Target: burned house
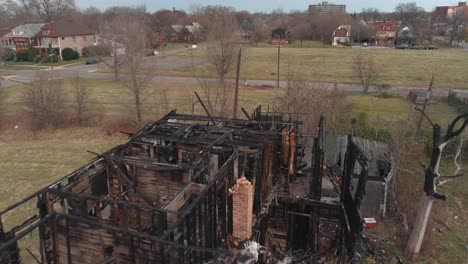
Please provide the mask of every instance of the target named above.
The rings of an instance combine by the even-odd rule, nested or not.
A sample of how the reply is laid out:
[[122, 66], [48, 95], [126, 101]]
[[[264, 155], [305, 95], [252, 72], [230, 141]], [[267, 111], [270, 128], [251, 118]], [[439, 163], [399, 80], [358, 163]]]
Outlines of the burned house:
[[[367, 180], [366, 189], [366, 195], [364, 196], [360, 205], [360, 212], [363, 217], [370, 218], [386, 217], [387, 200], [389, 189], [389, 184], [393, 177], [392, 159], [388, 145], [382, 143], [355, 137], [354, 142], [367, 159], [367, 167], [365, 172]], [[327, 168], [325, 173], [332, 182], [334, 177], [340, 176], [344, 169], [344, 161], [349, 142], [347, 136], [326, 136], [324, 140], [325, 151], [324, 152], [324, 163]], [[354, 195], [358, 189], [359, 180], [365, 169], [357, 163], [352, 174], [351, 186], [351, 190]], [[328, 191], [333, 191], [333, 188], [328, 188]]]
[[[322, 120], [317, 135], [307, 136], [301, 132], [302, 121], [290, 114], [264, 113], [259, 106], [251, 116], [246, 112], [247, 119], [235, 119], [179, 114], [174, 111], [130, 136], [129, 141], [95, 157], [90, 163], [58, 181], [0, 212], [0, 263], [245, 263], [246, 259], [254, 262], [275, 263], [287, 256], [293, 260], [305, 260], [311, 263], [333, 260], [341, 264], [353, 257], [364, 224], [358, 207], [364, 196], [367, 177], [368, 159], [350, 136], [343, 162], [342, 180], [337, 190], [338, 199], [326, 201], [322, 194], [324, 171], [324, 133]], [[363, 168], [356, 191], [351, 192], [354, 168], [357, 163]]]

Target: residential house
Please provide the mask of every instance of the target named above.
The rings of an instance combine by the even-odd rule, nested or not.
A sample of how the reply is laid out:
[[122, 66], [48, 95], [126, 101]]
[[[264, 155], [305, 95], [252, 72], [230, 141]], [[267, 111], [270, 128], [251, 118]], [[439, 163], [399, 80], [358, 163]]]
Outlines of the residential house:
[[29, 46], [37, 45], [35, 35], [40, 32], [42, 28], [45, 24], [41, 23], [34, 23], [32, 24], [26, 24], [18, 26], [10, 30], [10, 32], [4, 35], [3, 35], [2, 39], [5, 47], [16, 51], [20, 51], [27, 50]]
[[280, 27], [273, 30], [271, 35], [272, 37], [272, 45], [283, 45], [290, 44], [291, 42], [291, 30], [286, 27]]
[[408, 26], [402, 26], [400, 30], [397, 32], [396, 45], [412, 45], [414, 41], [414, 37], [413, 30]]
[[350, 40], [351, 26], [349, 25], [342, 25], [333, 31], [333, 40], [332, 45], [335, 46], [343, 46], [348, 45], [350, 44]]
[[96, 33], [88, 28], [86, 26], [68, 21], [63, 21], [59, 22], [54, 22], [46, 24], [38, 34], [36, 34], [37, 44], [33, 47], [38, 50], [40, 56], [48, 56], [50, 48], [54, 49], [55, 55], [56, 53], [61, 60], [62, 58], [61, 52], [65, 48], [71, 48], [78, 52], [82, 56], [83, 48], [94, 45], [96, 42]]
[[203, 29], [201, 25], [198, 22], [194, 22], [190, 25], [171, 25], [171, 26], [166, 34], [166, 39], [170, 42], [177, 42], [196, 43], [201, 40], [201, 34], [203, 33]]
[[337, 14], [342, 14], [346, 13], [346, 5], [336, 4], [329, 3], [328, 1], [323, 1], [323, 2], [316, 5], [309, 5], [309, 14], [312, 15], [318, 15]]
[[394, 46], [396, 41], [397, 33], [397, 29], [401, 22], [397, 21], [370, 21], [372, 22], [368, 22], [368, 25], [372, 27], [375, 31], [375, 33], [372, 38], [376, 46]]
[[10, 46], [10, 42], [9, 38], [5, 37], [4, 36], [10, 32], [10, 28], [0, 28], [0, 48], [8, 48], [6, 47]]

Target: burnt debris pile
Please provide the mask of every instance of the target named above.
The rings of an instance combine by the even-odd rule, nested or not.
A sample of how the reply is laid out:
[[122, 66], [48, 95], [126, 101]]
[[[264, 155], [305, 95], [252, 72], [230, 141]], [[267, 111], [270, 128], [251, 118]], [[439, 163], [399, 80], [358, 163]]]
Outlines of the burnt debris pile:
[[[325, 132], [322, 118], [315, 135], [306, 135], [301, 131], [302, 125], [301, 115], [286, 113], [264, 113], [259, 106], [251, 116], [245, 112], [247, 119], [236, 119], [180, 114], [172, 111], [160, 120], [149, 124], [129, 137], [129, 141], [95, 157], [90, 163], [58, 181], [0, 212], [0, 264], [13, 263], [288, 263], [300, 261], [304, 263], [343, 263], [355, 258], [364, 226], [363, 217], [384, 217], [385, 199], [375, 188], [385, 189], [391, 177], [391, 163], [375, 153], [375, 143], [349, 136], [328, 136]], [[378, 195], [378, 199], [366, 199], [366, 194]], [[377, 205], [369, 204], [373, 201], [382, 201]], [[379, 152], [386, 152], [382, 144]]]

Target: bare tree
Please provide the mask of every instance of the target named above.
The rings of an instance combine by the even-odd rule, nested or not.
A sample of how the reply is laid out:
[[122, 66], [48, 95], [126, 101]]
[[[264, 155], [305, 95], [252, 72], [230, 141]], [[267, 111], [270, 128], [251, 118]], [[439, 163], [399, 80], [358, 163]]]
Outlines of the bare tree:
[[73, 9], [75, 6], [74, 0], [21, 0], [21, 2], [25, 8], [31, 10], [35, 13], [45, 22], [51, 22], [55, 21], [64, 16], [65, 12], [69, 9]]
[[251, 42], [255, 44], [256, 45], [260, 42], [261, 42], [267, 39], [269, 33], [268, 30], [265, 20], [259, 17], [254, 17], [252, 25], [253, 27], [251, 39]]
[[452, 45], [454, 40], [456, 39], [460, 40], [463, 36], [464, 32], [464, 25], [468, 20], [468, 14], [464, 13], [465, 8], [458, 8], [460, 9], [456, 9], [454, 13], [449, 16], [447, 23], [447, 29], [449, 36], [449, 44]]
[[25, 91], [25, 97], [29, 115], [34, 129], [49, 128], [55, 128], [63, 122], [65, 118], [65, 106], [63, 88], [63, 80], [60, 75], [55, 72], [44, 72], [42, 71], [37, 73], [37, 80], [32, 83]]
[[78, 126], [84, 126], [86, 122], [89, 118], [89, 113], [90, 109], [89, 98], [91, 93], [89, 89], [86, 85], [82, 83], [80, 78], [78, 75], [70, 81], [72, 85], [74, 94], [73, 95], [73, 104], [75, 112], [75, 120]]
[[226, 10], [221, 10], [220, 14], [215, 17], [214, 21], [212, 21], [212, 25], [209, 29], [208, 35], [209, 47], [206, 53], [206, 59], [210, 68], [217, 76], [221, 82], [224, 82], [226, 76], [233, 67], [236, 61], [236, 56], [240, 41], [240, 31], [238, 22], [235, 15], [231, 12]]
[[367, 93], [371, 85], [372, 85], [378, 80], [379, 76], [379, 71], [377, 65], [373, 56], [369, 54], [365, 54], [360, 51], [353, 59], [352, 67], [356, 77], [358, 78], [363, 89], [363, 93]]
[[[89, 55], [99, 57], [103, 63], [113, 71], [115, 80], [119, 80], [120, 72], [125, 62], [126, 54], [125, 46], [123, 42], [126, 38], [126, 34], [125, 27], [130, 17], [125, 15], [117, 15], [105, 21], [102, 26], [102, 37], [99, 45], [100, 47], [90, 49], [95, 52]], [[111, 60], [106, 58], [111, 55]]]
[[413, 26], [413, 22], [419, 18], [424, 15], [425, 11], [422, 7], [416, 6], [418, 5], [414, 2], [409, 2], [411, 3], [402, 3], [398, 4], [395, 8], [394, 14], [397, 19], [405, 23], [407, 23]]
[[382, 19], [382, 15], [380, 11], [376, 8], [365, 8], [361, 10], [360, 17], [365, 21], [367, 22], [372, 21], [378, 21]]
[[147, 94], [150, 92], [149, 85], [152, 79], [151, 70], [151, 62], [145, 62], [145, 57], [144, 52], [146, 41], [146, 26], [143, 16], [120, 16], [121, 21], [127, 21], [121, 24], [121, 31], [126, 33], [121, 37], [121, 41], [125, 49], [124, 59], [125, 61], [125, 65], [128, 70], [129, 80], [124, 81], [124, 83], [131, 93], [134, 107], [138, 123], [142, 123], [145, 105], [145, 101], [151, 97]]
[[[406, 255], [409, 259], [413, 259], [417, 257], [419, 253], [425, 235], [425, 231], [432, 207], [434, 199], [442, 200], [446, 200], [447, 196], [437, 193], [437, 186], [447, 182], [448, 182], [461, 175], [448, 176], [442, 177], [439, 172], [440, 164], [444, 148], [450, 141], [452, 139], [460, 135], [463, 131], [468, 123], [468, 114], [460, 115], [452, 121], [448, 127], [446, 134], [443, 136], [440, 125], [431, 121], [422, 111], [418, 110], [423, 114], [432, 126], [433, 130], [433, 136], [432, 153], [430, 163], [425, 169], [424, 193], [421, 198], [420, 204], [417, 215], [406, 249]], [[462, 125], [457, 128], [456, 127], [461, 121]]]
[[226, 117], [230, 116], [232, 107], [235, 87], [233, 83], [227, 82], [219, 82], [213, 81], [209, 78], [198, 78], [198, 81], [201, 88], [204, 102], [208, 110], [212, 115], [222, 117]]
[[305, 114], [304, 130], [308, 133], [314, 133], [321, 114], [326, 118], [327, 131], [332, 134], [336, 134], [343, 130], [343, 126], [351, 117], [351, 105], [346, 99], [343, 93], [337, 89], [330, 87], [318, 86], [313, 82], [295, 74], [288, 69], [287, 78], [287, 84], [286, 88], [282, 94], [275, 98], [274, 103], [274, 111], [278, 112], [297, 113]]
[[333, 33], [335, 29], [341, 25], [350, 25], [352, 21], [350, 17], [346, 15], [339, 14], [333, 15], [325, 15], [319, 14], [311, 18], [311, 30], [314, 34], [313, 38], [320, 40], [325, 44], [330, 44], [333, 40]]

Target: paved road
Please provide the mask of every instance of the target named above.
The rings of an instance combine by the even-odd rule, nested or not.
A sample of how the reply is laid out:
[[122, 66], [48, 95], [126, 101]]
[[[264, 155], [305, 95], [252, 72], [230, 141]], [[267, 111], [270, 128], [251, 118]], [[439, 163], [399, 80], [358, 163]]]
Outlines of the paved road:
[[[85, 64], [66, 67], [56, 67], [53, 71], [57, 73], [64, 78], [68, 78], [76, 76], [78, 73], [81, 78], [100, 79], [113, 79], [114, 77], [112, 73], [100, 73], [95, 71], [99, 68], [101, 68], [105, 65], [100, 64], [92, 65], [83, 65]], [[28, 84], [37, 79], [37, 70], [14, 70], [2, 69], [0, 72], [0, 76], [3, 76], [4, 80], [4, 87], [8, 87], [22, 83]], [[343, 84], [321, 83], [313, 83], [314, 86], [323, 89], [332, 89], [336, 88], [340, 90], [351, 91], [361, 91], [362, 89], [360, 85], [352, 84]], [[172, 83], [191, 83], [195, 85], [200, 81], [197, 78], [189, 77], [179, 77], [159, 76], [155, 76], [152, 81]], [[270, 80], [247, 80], [248, 85], [260, 86], [265, 85], [272, 86], [276, 86], [276, 81]], [[421, 88], [426, 89], [425, 87], [392, 87], [391, 91], [405, 97], [411, 89]], [[441, 96], [447, 96], [450, 88], [438, 88], [436, 92]], [[286, 87], [286, 82], [281, 80], [280, 85], [282, 87]], [[129, 76], [124, 74], [120, 77], [126, 80]], [[376, 91], [376, 88], [371, 88], [370, 91]], [[210, 81], [217, 81], [214, 79], [210, 79]]]

